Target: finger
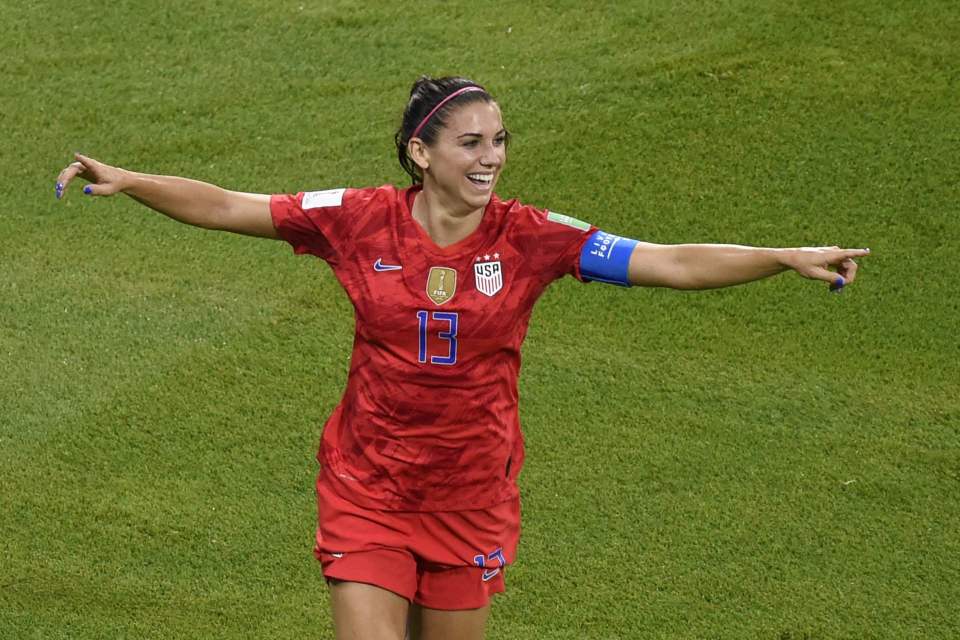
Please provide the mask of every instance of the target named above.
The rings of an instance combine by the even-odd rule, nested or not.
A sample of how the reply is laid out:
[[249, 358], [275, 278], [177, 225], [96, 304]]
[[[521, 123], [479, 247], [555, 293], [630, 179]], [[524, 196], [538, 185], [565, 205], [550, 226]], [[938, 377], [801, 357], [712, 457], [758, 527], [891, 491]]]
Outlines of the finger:
[[854, 281], [858, 267], [857, 263], [851, 258], [847, 258], [838, 265], [837, 273], [834, 280], [830, 286], [830, 291], [836, 293], [842, 293], [844, 287]]
[[847, 285], [851, 283], [855, 280], [858, 268], [858, 264], [852, 259], [847, 259], [842, 262], [838, 268], [838, 272], [845, 280]]
[[843, 256], [845, 260], [850, 260], [854, 258], [861, 258], [870, 255], [870, 249], [845, 249], [843, 252]]
[[80, 172], [84, 168], [82, 164], [78, 162], [73, 162], [62, 170], [58, 175], [57, 182], [65, 182], [70, 180]]
[[69, 165], [65, 169], [61, 171], [57, 178], [56, 189], [56, 195], [58, 199], [62, 198], [63, 193], [65, 192], [70, 183], [76, 176], [81, 174], [84, 170], [83, 164], [79, 162], [74, 162]]
[[814, 265], [806, 269], [802, 274], [803, 275], [808, 278], [822, 280], [838, 287], [842, 287], [846, 282], [843, 277], [843, 276], [822, 266]]
[[869, 256], [871, 251], [868, 247], [863, 249], [846, 249], [838, 251], [834, 257], [830, 261], [831, 264], [837, 264], [847, 260], [860, 257]]
[[89, 169], [93, 170], [101, 164], [92, 158], [85, 156], [77, 152], [74, 154], [76, 159], [85, 167]]

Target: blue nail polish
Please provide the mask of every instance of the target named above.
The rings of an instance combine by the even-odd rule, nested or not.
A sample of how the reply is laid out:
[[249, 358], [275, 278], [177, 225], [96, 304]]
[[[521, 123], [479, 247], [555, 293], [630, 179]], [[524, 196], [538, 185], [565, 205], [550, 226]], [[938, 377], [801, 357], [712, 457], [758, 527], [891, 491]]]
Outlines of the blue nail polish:
[[55, 191], [57, 200], [58, 198], [59, 200], [62, 196], [63, 188], [63, 184], [58, 182], [56, 185], [56, 189]]
[[92, 194], [92, 187], [89, 185], [88, 185], [84, 187], [83, 192], [88, 195]]
[[845, 285], [845, 281], [843, 277], [839, 276], [830, 286], [830, 292], [840, 293]]

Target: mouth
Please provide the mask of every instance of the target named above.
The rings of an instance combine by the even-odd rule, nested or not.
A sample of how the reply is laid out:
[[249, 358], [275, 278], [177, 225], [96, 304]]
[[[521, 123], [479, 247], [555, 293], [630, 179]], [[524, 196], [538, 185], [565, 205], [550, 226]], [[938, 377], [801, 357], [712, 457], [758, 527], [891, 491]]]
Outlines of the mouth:
[[492, 186], [495, 174], [486, 172], [478, 172], [476, 173], [467, 174], [466, 178], [474, 185], [483, 190], [487, 190]]

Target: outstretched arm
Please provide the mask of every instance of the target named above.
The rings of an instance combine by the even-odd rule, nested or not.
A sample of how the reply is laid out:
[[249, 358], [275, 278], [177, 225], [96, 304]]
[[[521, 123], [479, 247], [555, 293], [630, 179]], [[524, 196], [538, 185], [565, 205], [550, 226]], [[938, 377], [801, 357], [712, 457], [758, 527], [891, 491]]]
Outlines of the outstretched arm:
[[88, 157], [76, 153], [76, 160], [61, 172], [57, 180], [57, 199], [61, 198], [71, 181], [78, 176], [91, 182], [83, 188], [85, 194], [99, 196], [108, 196], [122, 192], [141, 203], [180, 222], [208, 229], [223, 230], [246, 235], [278, 239], [271, 217], [269, 195], [229, 191], [211, 184], [180, 177], [142, 174], [110, 166]]
[[869, 255], [869, 249], [841, 249], [837, 247], [763, 248], [721, 244], [694, 244], [664, 245], [640, 242], [631, 252], [628, 268], [628, 278], [631, 285], [691, 289], [708, 289], [736, 285], [764, 278], [791, 269], [805, 277], [830, 282], [832, 289], [837, 290], [855, 280], [857, 268], [854, 258]]

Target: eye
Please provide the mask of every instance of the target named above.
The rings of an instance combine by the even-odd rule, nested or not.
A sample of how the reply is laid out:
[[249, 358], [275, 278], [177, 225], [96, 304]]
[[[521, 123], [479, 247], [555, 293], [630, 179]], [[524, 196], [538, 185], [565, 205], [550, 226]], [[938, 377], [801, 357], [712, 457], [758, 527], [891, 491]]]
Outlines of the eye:
[[470, 148], [474, 147], [478, 144], [478, 140], [474, 138], [475, 139], [471, 139], [464, 141], [463, 146]]
[[494, 144], [498, 146], [502, 146], [505, 142], [506, 137], [502, 135], [495, 138], [494, 139]]

